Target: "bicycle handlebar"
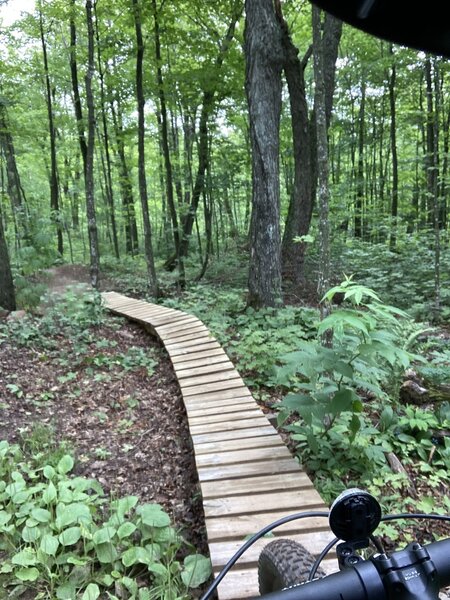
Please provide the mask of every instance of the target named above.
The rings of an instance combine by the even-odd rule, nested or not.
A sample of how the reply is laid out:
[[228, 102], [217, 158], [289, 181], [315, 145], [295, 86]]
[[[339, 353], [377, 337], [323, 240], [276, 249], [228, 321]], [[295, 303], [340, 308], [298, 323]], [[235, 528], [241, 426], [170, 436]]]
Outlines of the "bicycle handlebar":
[[389, 556], [381, 554], [355, 564], [337, 573], [284, 590], [263, 596], [264, 600], [393, 600], [437, 600], [440, 589], [450, 586], [450, 538], [423, 546], [416, 543], [411, 544], [404, 549], [393, 553]]

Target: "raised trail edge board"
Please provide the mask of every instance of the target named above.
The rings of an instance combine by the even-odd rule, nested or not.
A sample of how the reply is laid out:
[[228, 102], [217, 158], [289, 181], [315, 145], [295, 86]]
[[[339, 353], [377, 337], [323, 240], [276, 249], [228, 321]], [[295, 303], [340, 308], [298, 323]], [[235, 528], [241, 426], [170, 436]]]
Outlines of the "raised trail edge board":
[[[116, 314], [138, 322], [163, 343], [169, 355], [179, 382], [187, 413], [203, 500], [208, 541], [213, 570], [215, 576], [249, 537], [272, 522], [292, 513], [307, 511], [329, 511], [309, 479], [259, 407], [223, 349], [200, 320], [184, 312], [124, 296], [115, 292], [106, 292], [102, 294], [107, 309]], [[239, 560], [218, 586], [219, 600], [227, 600], [258, 596], [257, 561], [262, 548], [275, 538], [267, 537], [254, 544]], [[316, 556], [331, 539], [327, 518], [309, 518], [283, 525], [273, 532], [275, 537], [286, 537], [299, 541]], [[323, 566], [328, 573], [336, 570], [333, 561], [324, 561]]]

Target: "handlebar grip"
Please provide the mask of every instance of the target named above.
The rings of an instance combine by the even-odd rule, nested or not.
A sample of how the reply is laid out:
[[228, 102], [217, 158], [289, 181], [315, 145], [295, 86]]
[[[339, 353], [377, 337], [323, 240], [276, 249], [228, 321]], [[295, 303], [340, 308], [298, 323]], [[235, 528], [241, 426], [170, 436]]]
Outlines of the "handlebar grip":
[[379, 600], [387, 600], [386, 593], [377, 569], [370, 561], [364, 561], [352, 567], [340, 572], [332, 574], [326, 577], [278, 592], [274, 592], [263, 596], [264, 600]]

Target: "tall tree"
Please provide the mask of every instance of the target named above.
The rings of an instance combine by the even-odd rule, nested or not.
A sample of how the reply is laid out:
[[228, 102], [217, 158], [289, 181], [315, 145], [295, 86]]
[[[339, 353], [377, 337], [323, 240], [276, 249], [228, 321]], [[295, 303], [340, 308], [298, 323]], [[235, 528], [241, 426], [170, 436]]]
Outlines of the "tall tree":
[[43, 58], [46, 94], [50, 147], [50, 205], [52, 218], [56, 225], [57, 237], [57, 248], [60, 255], [63, 255], [63, 234], [61, 222], [58, 173], [58, 169], [56, 155], [56, 133], [54, 121], [54, 116], [51, 85], [48, 60], [47, 45], [44, 30], [44, 25], [41, 1], [39, 3], [38, 9], [39, 13], [39, 27]]
[[[306, 99], [307, 95], [304, 74], [305, 69], [312, 51], [311, 45], [300, 60], [299, 51], [292, 41], [288, 26], [282, 17], [281, 4], [277, 1], [283, 32], [284, 60], [283, 67], [289, 91], [294, 161], [294, 178], [282, 244], [283, 271], [291, 274], [297, 282], [304, 277], [304, 257], [306, 244], [302, 242], [298, 243], [294, 241], [295, 237], [302, 237], [308, 234], [311, 223], [316, 187], [316, 179], [318, 170], [316, 149], [317, 141], [315, 106], [310, 112]], [[327, 131], [330, 125], [333, 103], [337, 54], [342, 32], [342, 21], [326, 13], [323, 24], [323, 78], [325, 98], [325, 111]]]
[[326, 104], [324, 60], [324, 37], [322, 33], [321, 10], [314, 4], [312, 10], [313, 41], [315, 96], [315, 108], [317, 143], [317, 175], [318, 182], [317, 191], [319, 210], [319, 265], [318, 293], [321, 298], [328, 288], [330, 280], [330, 243], [329, 208], [329, 167]]
[[95, 67], [94, 62], [94, 32], [92, 10], [93, 12], [92, 0], [86, 0], [86, 19], [88, 35], [88, 62], [85, 79], [87, 114], [87, 138], [86, 153], [85, 176], [86, 209], [88, 228], [90, 260], [90, 273], [91, 283], [94, 288], [99, 288], [99, 264], [100, 258], [99, 253], [98, 236], [95, 203], [94, 176], [94, 153], [95, 131], [95, 114], [94, 99], [92, 85]]
[[391, 72], [388, 80], [389, 98], [390, 114], [391, 118], [390, 131], [390, 145], [392, 161], [392, 174], [391, 215], [392, 219], [390, 241], [390, 247], [392, 251], [396, 248], [397, 228], [399, 184], [398, 167], [397, 136], [396, 92], [396, 85], [397, 69], [396, 67], [393, 46], [390, 45], [389, 53], [392, 58]]
[[96, 43], [97, 47], [97, 61], [100, 84], [100, 108], [102, 128], [102, 136], [105, 159], [105, 190], [111, 224], [112, 235], [114, 252], [117, 259], [120, 257], [117, 230], [115, 208], [112, 175], [112, 170], [109, 133], [107, 119], [105, 84], [105, 75], [102, 62], [101, 51], [99, 25], [97, 10], [97, 2], [94, 6]]
[[79, 145], [82, 158], [84, 171], [86, 171], [86, 162], [87, 148], [84, 123], [82, 106], [79, 85], [77, 55], [77, 41], [76, 16], [76, 0], [71, 0], [70, 23], [70, 61], [71, 79], [74, 105], [74, 109], [77, 127]]
[[125, 224], [125, 235], [126, 253], [133, 255], [137, 254], [139, 247], [138, 233], [136, 219], [135, 203], [131, 178], [130, 170], [128, 166], [125, 149], [123, 120], [121, 104], [118, 96], [115, 103], [112, 99], [110, 105], [115, 135], [115, 141], [117, 158], [119, 173], [119, 182], [121, 193], [123, 209], [123, 216]]
[[13, 312], [16, 308], [15, 292], [7, 244], [6, 242], [3, 224], [3, 219], [1, 211], [1, 203], [0, 206], [0, 283], [1, 281], [0, 290], [0, 307]]
[[366, 118], [366, 82], [363, 78], [361, 82], [360, 95], [360, 104], [358, 116], [358, 158], [356, 174], [355, 204], [354, 217], [354, 236], [360, 238], [364, 237], [365, 230], [364, 213], [365, 187], [365, 174], [364, 163]]
[[160, 33], [159, 16], [156, 0], [152, 0], [152, 6], [154, 23], [155, 52], [160, 115], [160, 127], [162, 151], [164, 157], [166, 192], [167, 202], [172, 223], [172, 228], [175, 250], [179, 272], [179, 283], [182, 289], [185, 287], [185, 279], [184, 258], [181, 254], [180, 232], [179, 228], [177, 211], [175, 206], [172, 163], [170, 153], [168, 123], [168, 117], [164, 84], [164, 80], [162, 70], [162, 64]]
[[143, 85], [143, 74], [144, 44], [142, 30], [142, 17], [140, 0], [132, 0], [134, 12], [134, 17], [136, 41], [136, 93], [138, 117], [138, 167], [139, 189], [142, 209], [142, 213], [144, 229], [144, 246], [147, 269], [149, 291], [152, 296], [157, 297], [159, 292], [154, 261], [152, 242], [152, 231], [149, 213], [147, 182], [145, 170], [145, 99]]
[[282, 296], [281, 283], [280, 192], [279, 187], [279, 138], [281, 103], [281, 73], [284, 59], [281, 27], [275, 13], [273, 0], [246, 0], [246, 18], [244, 38], [246, 63], [246, 88], [249, 110], [251, 146], [252, 150], [252, 212], [250, 228], [250, 260], [248, 285], [249, 289], [248, 304], [253, 307], [276, 306], [280, 304]]
[[7, 190], [11, 203], [16, 233], [16, 244], [20, 248], [24, 239], [27, 243], [31, 243], [31, 238], [28, 220], [28, 209], [24, 190], [22, 186], [16, 160], [16, 155], [13, 137], [10, 128], [7, 111], [7, 99], [0, 97], [0, 147], [5, 160], [7, 184]]

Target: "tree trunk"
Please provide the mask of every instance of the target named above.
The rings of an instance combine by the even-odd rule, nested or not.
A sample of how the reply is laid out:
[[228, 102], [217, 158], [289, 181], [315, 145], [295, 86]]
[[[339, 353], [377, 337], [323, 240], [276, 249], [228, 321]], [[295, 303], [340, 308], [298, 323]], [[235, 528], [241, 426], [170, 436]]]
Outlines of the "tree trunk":
[[152, 0], [152, 5], [154, 21], [155, 54], [157, 69], [157, 77], [161, 119], [161, 139], [165, 170], [166, 194], [171, 220], [175, 251], [177, 258], [179, 273], [179, 285], [183, 290], [186, 282], [185, 278], [184, 259], [181, 254], [180, 233], [173, 189], [173, 173], [169, 147], [168, 128], [168, 121], [164, 83], [161, 66], [161, 50], [158, 13], [156, 0]]
[[[291, 39], [288, 27], [281, 14], [281, 4], [277, 1], [278, 12], [283, 31], [284, 61], [283, 65], [289, 91], [294, 155], [294, 184], [289, 206], [282, 246], [283, 271], [290, 274], [298, 282], [302, 280], [304, 275], [304, 259], [306, 244], [302, 242], [294, 242], [294, 238], [305, 236], [309, 232], [313, 211], [314, 199], [316, 191], [317, 166], [315, 105], [310, 118], [306, 97], [306, 88], [303, 74], [313, 48], [308, 49], [301, 61], [298, 56], [298, 51]], [[325, 111], [327, 131], [331, 120], [335, 82], [335, 73], [338, 48], [342, 30], [342, 22], [326, 13], [323, 26], [323, 73], [325, 100]]]
[[318, 182], [317, 191], [319, 210], [319, 264], [318, 293], [320, 298], [324, 295], [329, 286], [330, 270], [329, 193], [329, 179], [327, 122], [324, 63], [324, 39], [322, 35], [321, 18], [321, 10], [313, 4], [312, 10], [314, 58], [315, 106], [317, 145], [317, 168]]
[[100, 82], [100, 94], [101, 106], [102, 126], [103, 144], [104, 148], [106, 165], [105, 174], [105, 185], [107, 202], [111, 224], [114, 253], [117, 260], [120, 257], [115, 210], [113, 189], [110, 147], [106, 113], [106, 105], [105, 90], [104, 73], [102, 65], [100, 45], [100, 40], [96, 7], [96, 3], [94, 4], [95, 20], [95, 29], [97, 45], [97, 59]]
[[276, 17], [272, 0], [246, 0], [246, 19], [244, 39], [246, 62], [246, 90], [249, 109], [251, 146], [252, 150], [252, 212], [250, 228], [250, 253], [248, 305], [256, 308], [279, 305], [282, 299], [281, 273], [280, 204], [279, 177], [279, 137], [281, 102], [281, 74], [283, 62], [282, 34], [280, 24]]
[[438, 134], [439, 130], [437, 117], [436, 78], [436, 59], [427, 56], [425, 62], [426, 93], [427, 97], [427, 178], [428, 206], [431, 214], [430, 218], [434, 231], [434, 316], [437, 320], [441, 309], [440, 268], [440, 229], [439, 222], [440, 212], [438, 191], [439, 171], [438, 140]]
[[16, 306], [14, 286], [10, 263], [9, 255], [3, 225], [3, 220], [1, 212], [1, 202], [0, 204], [0, 283], [1, 281], [0, 290], [0, 307], [7, 310], [12, 311], [16, 310]]
[[133, 256], [137, 254], [139, 250], [139, 245], [134, 196], [133, 195], [133, 187], [125, 153], [123, 122], [120, 103], [117, 99], [117, 112], [112, 100], [110, 104], [115, 134], [116, 148], [117, 157], [119, 172], [119, 184], [121, 192], [123, 211], [123, 215], [125, 223], [126, 253]]
[[95, 131], [95, 122], [94, 101], [92, 87], [92, 81], [94, 73], [94, 36], [92, 16], [92, 0], [86, 0], [86, 19], [88, 34], [88, 62], [85, 80], [87, 111], [88, 115], [87, 128], [87, 140], [86, 153], [85, 176], [86, 209], [88, 228], [90, 259], [90, 272], [91, 284], [96, 290], [99, 286], [99, 256], [98, 235], [96, 219], [94, 184], [94, 153]]
[[140, 0], [132, 0], [134, 10], [134, 14], [136, 41], [136, 93], [138, 117], [138, 168], [139, 188], [142, 210], [144, 230], [144, 246], [147, 269], [149, 292], [154, 297], [158, 297], [158, 285], [154, 261], [152, 242], [152, 233], [149, 213], [147, 184], [145, 170], [145, 115], [144, 113], [145, 101], [143, 89], [143, 69], [144, 47], [142, 28]]
[[59, 254], [63, 256], [63, 235], [61, 223], [61, 217], [59, 213], [59, 192], [58, 171], [56, 155], [56, 133], [55, 131], [51, 89], [46, 42], [44, 33], [42, 9], [39, 4], [39, 26], [41, 43], [43, 55], [46, 92], [46, 98], [50, 144], [50, 199], [51, 217], [56, 226], [57, 236], [57, 249]]
[[358, 119], [358, 157], [356, 177], [355, 204], [354, 227], [354, 234], [356, 238], [364, 238], [364, 158], [365, 136], [365, 116], [366, 94], [366, 85], [365, 81], [361, 81], [361, 86], [360, 105]]
[[74, 105], [74, 109], [76, 120], [79, 144], [83, 162], [84, 173], [86, 171], [86, 165], [87, 145], [86, 143], [84, 125], [78, 78], [77, 55], [77, 37], [75, 20], [76, 0], [71, 0], [70, 27], [70, 61], [71, 77]]
[[11, 203], [16, 231], [16, 245], [20, 248], [22, 244], [22, 238], [26, 243], [31, 244], [31, 237], [28, 224], [28, 213], [25, 195], [24, 191], [22, 187], [19, 172], [17, 166], [13, 139], [8, 122], [6, 105], [4, 100], [0, 97], [0, 146], [5, 158], [7, 189]]
[[298, 56], [298, 50], [292, 42], [287, 26], [283, 21], [283, 43], [285, 55], [284, 64], [284, 70], [289, 92], [294, 160], [294, 180], [285, 227], [282, 245], [282, 262], [284, 275], [290, 275], [298, 282], [303, 276], [303, 266], [306, 244], [302, 242], [295, 242], [293, 238], [303, 236], [308, 233], [312, 217], [313, 201], [313, 176], [309, 116], [304, 75], [304, 71], [313, 48], [310, 48], [301, 61]]
[[[390, 128], [390, 139], [392, 163], [392, 187], [391, 214], [392, 222], [391, 226], [390, 245], [391, 251], [395, 250], [397, 235], [398, 201], [398, 159], [397, 150], [396, 127], [396, 70], [395, 59], [393, 59], [390, 76], [388, 81], [389, 93], [389, 100], [391, 121]], [[393, 57], [393, 48], [391, 44], [390, 49], [390, 55]]]

